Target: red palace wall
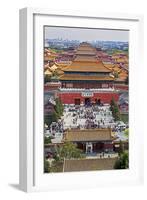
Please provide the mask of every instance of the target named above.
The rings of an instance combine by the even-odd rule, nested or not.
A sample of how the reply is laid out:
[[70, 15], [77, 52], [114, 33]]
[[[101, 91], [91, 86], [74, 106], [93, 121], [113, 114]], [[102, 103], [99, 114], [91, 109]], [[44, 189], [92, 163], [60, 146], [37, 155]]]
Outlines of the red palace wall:
[[104, 149], [112, 149], [113, 151], [113, 144], [111, 143], [107, 143], [105, 144], [104, 145]]
[[128, 85], [115, 84], [114, 87], [115, 89], [122, 90], [126, 90], [127, 92], [128, 88]]
[[93, 102], [91, 101], [95, 102], [95, 99], [100, 99], [101, 101], [101, 103], [110, 103], [110, 102], [112, 99], [113, 97], [115, 101], [118, 101], [119, 97], [120, 96], [116, 93], [112, 93], [108, 92], [109, 93], [94, 93], [93, 97], [84, 97], [80, 94], [82, 93], [59, 93], [59, 96], [63, 104], [73, 104], [75, 103], [75, 99], [80, 99], [80, 101], [84, 103], [85, 102], [85, 98], [90, 98], [91, 102]]

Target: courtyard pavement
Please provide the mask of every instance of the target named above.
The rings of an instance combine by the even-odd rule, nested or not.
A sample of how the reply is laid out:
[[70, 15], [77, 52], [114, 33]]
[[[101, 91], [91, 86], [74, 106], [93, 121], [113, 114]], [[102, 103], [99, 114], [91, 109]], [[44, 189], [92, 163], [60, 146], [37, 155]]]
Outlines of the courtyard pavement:
[[114, 122], [114, 121], [111, 110], [110, 109], [110, 105], [106, 104], [108, 105], [98, 106], [99, 105], [91, 106], [87, 106], [81, 105], [83, 106], [66, 105], [64, 106], [64, 110], [62, 118], [56, 123], [54, 122], [46, 133], [45, 135], [48, 136], [54, 136], [53, 143], [58, 141], [59, 143], [62, 139], [64, 130], [69, 129], [86, 129], [105, 128], [112, 128], [114, 137], [116, 137], [116, 140], [120, 140], [124, 141], [128, 139], [128, 137], [125, 133], [125, 128], [120, 129], [120, 125], [124, 126], [126, 125], [122, 122]]

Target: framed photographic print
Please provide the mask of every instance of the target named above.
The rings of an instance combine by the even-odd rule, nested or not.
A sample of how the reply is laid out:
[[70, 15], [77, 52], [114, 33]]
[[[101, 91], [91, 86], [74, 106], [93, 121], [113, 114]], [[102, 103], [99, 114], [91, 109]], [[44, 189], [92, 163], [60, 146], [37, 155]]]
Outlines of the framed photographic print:
[[141, 76], [142, 62], [142, 16], [100, 13], [92, 13], [76, 11], [49, 11], [45, 9], [39, 9], [25, 8], [20, 11], [20, 188], [26, 192], [62, 189], [85, 188], [115, 185], [137, 184], [142, 182], [143, 178], [143, 131], [140, 125], [141, 123], [139, 105], [139, 95], [141, 91], [141, 84], [138, 82]]

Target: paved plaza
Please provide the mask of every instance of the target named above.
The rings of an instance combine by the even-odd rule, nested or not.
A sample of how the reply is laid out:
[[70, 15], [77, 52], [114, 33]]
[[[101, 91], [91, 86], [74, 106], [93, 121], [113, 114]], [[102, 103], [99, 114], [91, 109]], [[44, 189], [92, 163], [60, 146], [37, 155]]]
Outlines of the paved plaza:
[[118, 141], [120, 140], [125, 141], [129, 138], [128, 137], [125, 133], [125, 129], [127, 128], [123, 121], [116, 122], [114, 121], [111, 110], [110, 109], [110, 105], [106, 104], [102, 106], [96, 105], [87, 106], [83, 105], [79, 106], [71, 105], [64, 105], [64, 110], [62, 118], [57, 122], [53, 122], [48, 129], [45, 134], [47, 136], [53, 136], [52, 143], [60, 143], [62, 140], [64, 131], [74, 129], [78, 129], [82, 130], [87, 129], [108, 128], [112, 128], [113, 135], [116, 139]]
[[98, 105], [92, 106], [78, 106], [70, 105], [66, 106], [65, 105], [63, 120], [63, 125], [64, 129], [68, 129], [77, 128], [82, 129], [101, 128], [113, 128], [115, 125], [114, 120], [112, 116], [112, 112], [110, 111], [110, 107], [109, 105], [99, 106]]

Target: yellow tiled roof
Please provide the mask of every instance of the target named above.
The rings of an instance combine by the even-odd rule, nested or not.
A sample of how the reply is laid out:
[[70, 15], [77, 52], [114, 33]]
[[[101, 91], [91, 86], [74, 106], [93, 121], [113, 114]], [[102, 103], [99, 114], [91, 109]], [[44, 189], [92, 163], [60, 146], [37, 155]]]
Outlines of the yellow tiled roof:
[[73, 72], [71, 71], [75, 72], [73, 71], [86, 72], [110, 72], [110, 70], [104, 66], [104, 65], [101, 61], [93, 62], [89, 62], [87, 61], [83, 62], [79, 62], [73, 61], [73, 63], [69, 66], [65, 68], [64, 67], [64, 71], [69, 71]]
[[110, 81], [114, 80], [114, 78], [109, 76], [100, 76], [102, 77], [98, 76], [93, 76], [89, 75], [91, 76], [87, 75], [88, 76], [84, 75], [79, 75], [75, 74], [77, 75], [69, 74], [64, 74], [60, 76], [59, 79], [62, 80], [89, 80], [104, 81], [102, 80], [106, 81]]
[[93, 159], [81, 159], [65, 160], [64, 162], [64, 166], [63, 168], [64, 172], [68, 172], [81, 171], [85, 171], [102, 170], [109, 170], [114, 169], [115, 161], [116, 163], [117, 158], [102, 158], [100, 159], [97, 158]]
[[47, 75], [52, 75], [52, 72], [48, 69], [46, 70], [45, 70], [44, 74]]
[[111, 129], [87, 129], [83, 130], [70, 130], [65, 132], [64, 139], [66, 141], [71, 141], [75, 142], [82, 141], [99, 141], [112, 140], [111, 131]]

